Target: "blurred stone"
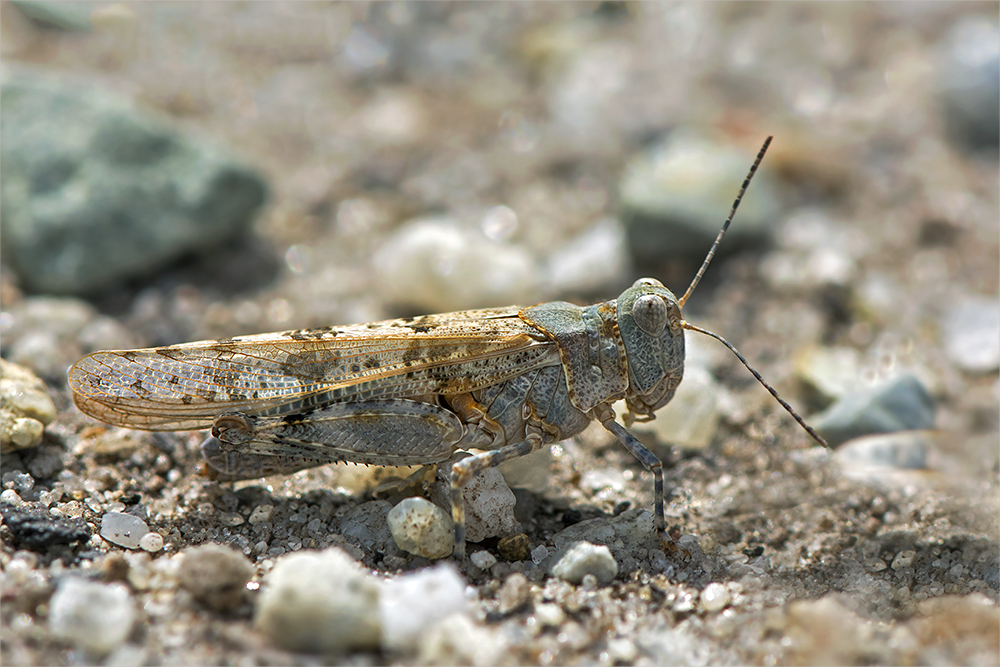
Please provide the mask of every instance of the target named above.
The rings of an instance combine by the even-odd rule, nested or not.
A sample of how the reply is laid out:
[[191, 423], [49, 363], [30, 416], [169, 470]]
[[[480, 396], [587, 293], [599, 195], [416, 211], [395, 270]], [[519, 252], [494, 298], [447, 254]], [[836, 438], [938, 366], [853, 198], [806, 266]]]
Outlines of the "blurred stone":
[[913, 374], [905, 374], [864, 391], [854, 392], [843, 397], [826, 410], [808, 420], [811, 425], [834, 447], [854, 438], [866, 435], [902, 431], [931, 429], [934, 425], [934, 401], [920, 382]]
[[498, 611], [502, 614], [507, 614], [517, 610], [524, 606], [530, 599], [531, 587], [525, 575], [519, 572], [516, 572], [507, 577], [497, 594], [498, 604]]
[[363, 572], [359, 564], [338, 548], [331, 548], [320, 552], [299, 552], [280, 558], [266, 579], [256, 610], [255, 626], [271, 643], [290, 651], [314, 653], [341, 654], [351, 650], [370, 650], [379, 647], [381, 634], [379, 611], [380, 581]]
[[846, 465], [856, 469], [883, 466], [901, 469], [926, 469], [928, 451], [932, 446], [932, 435], [924, 431], [902, 431], [902, 432], [864, 436], [850, 440], [837, 449], [836, 458]]
[[858, 386], [860, 375], [860, 361], [858, 352], [854, 348], [841, 347], [833, 348], [817, 346], [810, 346], [799, 351], [795, 357], [795, 368], [797, 375], [827, 401], [832, 401], [848, 394]]
[[208, 544], [185, 550], [178, 574], [179, 585], [190, 593], [195, 600], [216, 611], [231, 611], [243, 604], [248, 598], [247, 583], [254, 576], [254, 568], [242, 554], [228, 547], [216, 544]]
[[719, 385], [708, 371], [698, 366], [688, 365], [684, 372], [684, 377], [670, 402], [656, 412], [656, 418], [650, 422], [636, 423], [629, 429], [648, 446], [661, 451], [672, 446], [693, 450], [707, 448], [716, 432], [721, 415], [718, 396], [721, 389]]
[[120, 584], [105, 584], [87, 581], [77, 577], [67, 577], [59, 586], [50, 602], [49, 628], [56, 637], [99, 655], [107, 654], [125, 641], [131, 631], [136, 614], [134, 603], [126, 587]]
[[595, 545], [585, 541], [580, 541], [571, 546], [555, 564], [551, 571], [551, 575], [577, 585], [583, 580], [584, 576], [589, 574], [595, 576], [601, 585], [605, 585], [611, 582], [618, 574], [618, 564], [606, 545]]
[[[729, 212], [732, 203], [752, 163], [753, 155], [688, 133], [674, 132], [664, 141], [650, 150], [633, 158], [627, 167], [620, 186], [624, 222], [627, 230], [629, 248], [636, 261], [654, 265], [671, 258], [702, 259], [709, 250]], [[730, 253], [744, 247], [761, 245], [769, 239], [771, 227], [778, 218], [777, 195], [765, 167], [755, 177], [739, 209], [739, 223], [732, 226], [719, 250], [720, 254]]]
[[497, 467], [509, 487], [514, 487], [528, 490], [536, 494], [544, 492], [550, 485], [552, 477], [552, 463], [553, 459], [551, 447], [544, 447], [525, 456], [506, 461]]
[[93, 27], [90, 18], [90, 13], [94, 6], [88, 3], [72, 2], [15, 0], [12, 4], [18, 7], [21, 12], [33, 21], [47, 28], [68, 31], [90, 31]]
[[382, 633], [382, 645], [384, 649], [399, 652], [409, 652], [416, 649], [422, 636], [432, 627], [450, 614], [465, 614], [470, 612], [470, 605], [465, 596], [466, 583], [451, 564], [443, 564], [435, 567], [388, 580], [382, 588], [378, 603], [378, 610]]
[[951, 307], [942, 318], [941, 324], [945, 338], [944, 342], [946, 352], [951, 360], [963, 370], [974, 373], [990, 373], [1000, 368], [1000, 307], [995, 298], [976, 297], [963, 300]]
[[236, 235], [249, 224], [266, 197], [266, 185], [258, 174], [202, 140], [188, 139], [160, 121], [136, 110], [132, 104], [100, 89], [94, 82], [68, 83], [36, 70], [5, 71], [0, 99], [4, 121], [2, 127], [2, 206], [3, 258], [30, 291], [69, 294], [91, 293], [129, 277], [149, 274], [188, 252], [202, 250]]
[[625, 231], [621, 223], [617, 219], [606, 218], [553, 251], [548, 258], [546, 269], [546, 288], [553, 294], [600, 292], [610, 286], [620, 283], [628, 268], [629, 260]]
[[450, 218], [424, 218], [406, 223], [377, 251], [373, 259], [373, 267], [383, 298], [388, 302], [407, 306], [430, 313], [515, 304], [531, 304], [539, 301], [538, 270], [530, 254], [522, 248], [492, 241], [479, 231], [467, 229]]
[[44, 429], [55, 418], [56, 410], [54, 404], [47, 391], [45, 384], [28, 369], [0, 358], [0, 453], [7, 453], [22, 449], [36, 446], [41, 443]]
[[1000, 35], [995, 17], [968, 16], [960, 19], [952, 26], [943, 49], [943, 62], [939, 78], [940, 96], [943, 106], [948, 135], [959, 145], [971, 150], [989, 149], [995, 151], [1000, 147]]

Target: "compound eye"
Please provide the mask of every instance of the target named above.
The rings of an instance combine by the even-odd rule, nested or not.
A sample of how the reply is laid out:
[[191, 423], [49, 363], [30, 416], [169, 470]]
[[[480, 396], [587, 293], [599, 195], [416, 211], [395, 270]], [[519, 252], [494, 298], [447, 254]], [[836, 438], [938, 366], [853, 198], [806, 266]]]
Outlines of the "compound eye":
[[658, 295], [647, 294], [639, 297], [634, 303], [632, 311], [632, 317], [641, 330], [650, 336], [657, 337], [662, 333], [667, 324], [668, 316], [666, 302]]
[[663, 287], [662, 283], [654, 278], [641, 278], [637, 280], [633, 283], [632, 287], [638, 287], [644, 285], [648, 286]]

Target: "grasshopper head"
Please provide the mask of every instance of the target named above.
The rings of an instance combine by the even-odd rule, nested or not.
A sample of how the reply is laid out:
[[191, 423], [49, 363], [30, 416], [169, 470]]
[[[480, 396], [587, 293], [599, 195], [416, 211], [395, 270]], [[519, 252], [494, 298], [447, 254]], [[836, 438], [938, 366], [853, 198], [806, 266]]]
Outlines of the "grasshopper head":
[[626, 400], [630, 413], [641, 422], [652, 419], [655, 411], [670, 401], [683, 375], [685, 352], [681, 312], [676, 296], [655, 279], [644, 278], [637, 281], [617, 299], [617, 316], [620, 334], [625, 347], [628, 362], [629, 388]]

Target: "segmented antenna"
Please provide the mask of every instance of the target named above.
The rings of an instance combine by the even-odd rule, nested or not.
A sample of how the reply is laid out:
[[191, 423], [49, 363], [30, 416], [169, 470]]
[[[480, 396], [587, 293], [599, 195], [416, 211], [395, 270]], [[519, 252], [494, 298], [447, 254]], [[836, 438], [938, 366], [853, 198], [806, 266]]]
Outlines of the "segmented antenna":
[[709, 264], [713, 258], [720, 243], [731, 223], [738, 207], [774, 136], [768, 136], [757, 155], [755, 160], [749, 171], [735, 200], [730, 213], [704, 261], [685, 293], [678, 301], [678, 305], [682, 308], [693, 291], [700, 281]]
[[[759, 373], [749, 364], [745, 358], [733, 345], [717, 334], [682, 320], [681, 325], [684, 329], [695, 331], [714, 338], [729, 348], [743, 364], [753, 375], [797, 422], [815, 441], [824, 447], [829, 448], [829, 443], [805, 422], [785, 400], [781, 398], [775, 389], [767, 383]], [[732, 221], [736, 211], [774, 136], [768, 136], [760, 150], [735, 200], [729, 215], [699, 270], [687, 290], [678, 302], [680, 306], [684, 304], [699, 282], [712, 259], [724, 235]]]
[[824, 447], [829, 448], [827, 441], [805, 422], [785, 400], [781, 398], [774, 388], [770, 386], [754, 368], [750, 366], [748, 362], [736, 348], [722, 337], [710, 331], [684, 321], [681, 322], [683, 328], [701, 333], [717, 339], [733, 352], [753, 375], [813, 439]]

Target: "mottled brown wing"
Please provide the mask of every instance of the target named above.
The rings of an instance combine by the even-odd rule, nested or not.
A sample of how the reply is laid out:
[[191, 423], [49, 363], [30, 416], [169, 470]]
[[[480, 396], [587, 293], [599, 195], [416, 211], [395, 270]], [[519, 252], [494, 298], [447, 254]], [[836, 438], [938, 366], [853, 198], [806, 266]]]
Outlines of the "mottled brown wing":
[[534, 369], [560, 363], [556, 347], [545, 336], [519, 318], [517, 307], [458, 312], [356, 325], [291, 331], [136, 350], [95, 352], [76, 362], [67, 377], [76, 404], [82, 412], [112, 425], [149, 430], [189, 430], [209, 427], [217, 416], [231, 411], [257, 416], [277, 416], [301, 413], [336, 401], [418, 397], [433, 394], [456, 394], [484, 387]]

